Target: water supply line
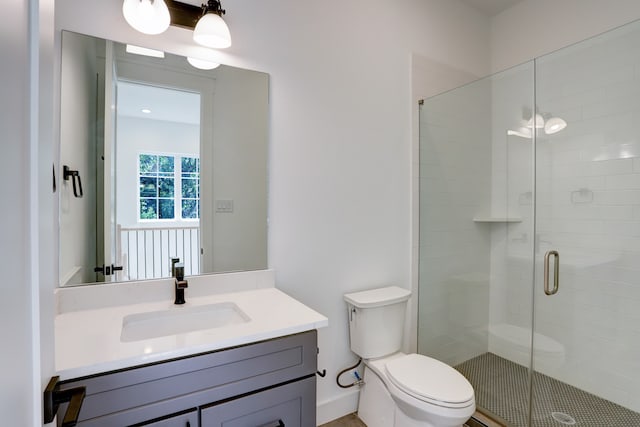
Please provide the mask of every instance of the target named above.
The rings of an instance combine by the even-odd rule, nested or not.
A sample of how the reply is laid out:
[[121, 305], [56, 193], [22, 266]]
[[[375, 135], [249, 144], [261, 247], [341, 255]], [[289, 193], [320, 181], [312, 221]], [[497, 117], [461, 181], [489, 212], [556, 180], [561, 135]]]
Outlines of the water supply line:
[[341, 371], [337, 374], [336, 381], [337, 385], [342, 388], [348, 388], [352, 387], [356, 385], [363, 385], [364, 382], [360, 377], [356, 370], [355, 372], [354, 370], [354, 374], [357, 380], [352, 383], [347, 385], [344, 385], [340, 383], [340, 377], [345, 373], [352, 370], [357, 368], [362, 362], [362, 358], [359, 358], [356, 364], [345, 369]]

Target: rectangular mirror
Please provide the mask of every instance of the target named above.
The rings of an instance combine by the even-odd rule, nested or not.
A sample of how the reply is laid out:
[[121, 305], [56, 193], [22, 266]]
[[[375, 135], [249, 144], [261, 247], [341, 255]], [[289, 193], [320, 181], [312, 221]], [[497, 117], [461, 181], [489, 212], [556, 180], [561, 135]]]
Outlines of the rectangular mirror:
[[142, 54], [134, 47], [75, 33], [62, 31], [60, 161], [56, 176], [60, 205], [59, 218], [60, 234], [59, 285], [66, 286], [88, 283], [154, 279], [171, 276], [171, 258], [180, 258], [187, 275], [267, 269], [267, 164], [268, 142], [268, 74], [221, 65], [211, 70], [196, 68], [185, 58], [157, 51], [142, 50]]

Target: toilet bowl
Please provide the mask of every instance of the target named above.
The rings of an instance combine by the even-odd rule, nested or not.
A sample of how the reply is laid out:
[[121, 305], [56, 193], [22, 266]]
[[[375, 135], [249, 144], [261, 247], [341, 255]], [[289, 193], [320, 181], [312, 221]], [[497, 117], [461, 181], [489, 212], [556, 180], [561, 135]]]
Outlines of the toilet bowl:
[[403, 354], [400, 350], [406, 303], [411, 294], [408, 290], [396, 287], [387, 287], [368, 291], [347, 294], [343, 297], [348, 304], [349, 313], [351, 349], [364, 359], [365, 369], [359, 399], [358, 414], [368, 427], [459, 427], [475, 413], [475, 398], [472, 386], [458, 371], [440, 361], [418, 354]]
[[[368, 427], [459, 427], [475, 413], [475, 401], [473, 389], [464, 376], [449, 366], [432, 358], [416, 354], [397, 353], [381, 359], [365, 361], [364, 385], [360, 396], [358, 415]], [[383, 419], [379, 413], [382, 408], [393, 416], [393, 422]]]

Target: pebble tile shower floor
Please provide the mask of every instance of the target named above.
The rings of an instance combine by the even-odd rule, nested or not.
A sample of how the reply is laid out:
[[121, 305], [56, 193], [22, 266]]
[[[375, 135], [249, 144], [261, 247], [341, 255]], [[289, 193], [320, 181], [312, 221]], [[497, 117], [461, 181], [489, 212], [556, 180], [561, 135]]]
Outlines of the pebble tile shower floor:
[[[567, 425], [579, 427], [640, 427], [640, 414], [542, 374], [534, 373], [534, 389], [536, 393], [533, 410], [533, 427], [561, 427]], [[528, 369], [491, 353], [485, 353], [454, 367], [463, 374], [474, 387], [477, 405], [502, 418], [512, 426], [523, 427], [528, 425]], [[565, 418], [564, 413], [570, 416]]]

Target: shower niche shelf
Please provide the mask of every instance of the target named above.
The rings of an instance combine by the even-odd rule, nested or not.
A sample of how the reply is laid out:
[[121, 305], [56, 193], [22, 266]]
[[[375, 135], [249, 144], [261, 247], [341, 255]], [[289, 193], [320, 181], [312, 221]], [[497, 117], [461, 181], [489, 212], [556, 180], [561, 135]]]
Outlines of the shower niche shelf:
[[473, 218], [473, 222], [478, 223], [518, 223], [522, 222], [522, 218], [518, 217], [491, 216], [477, 216]]

